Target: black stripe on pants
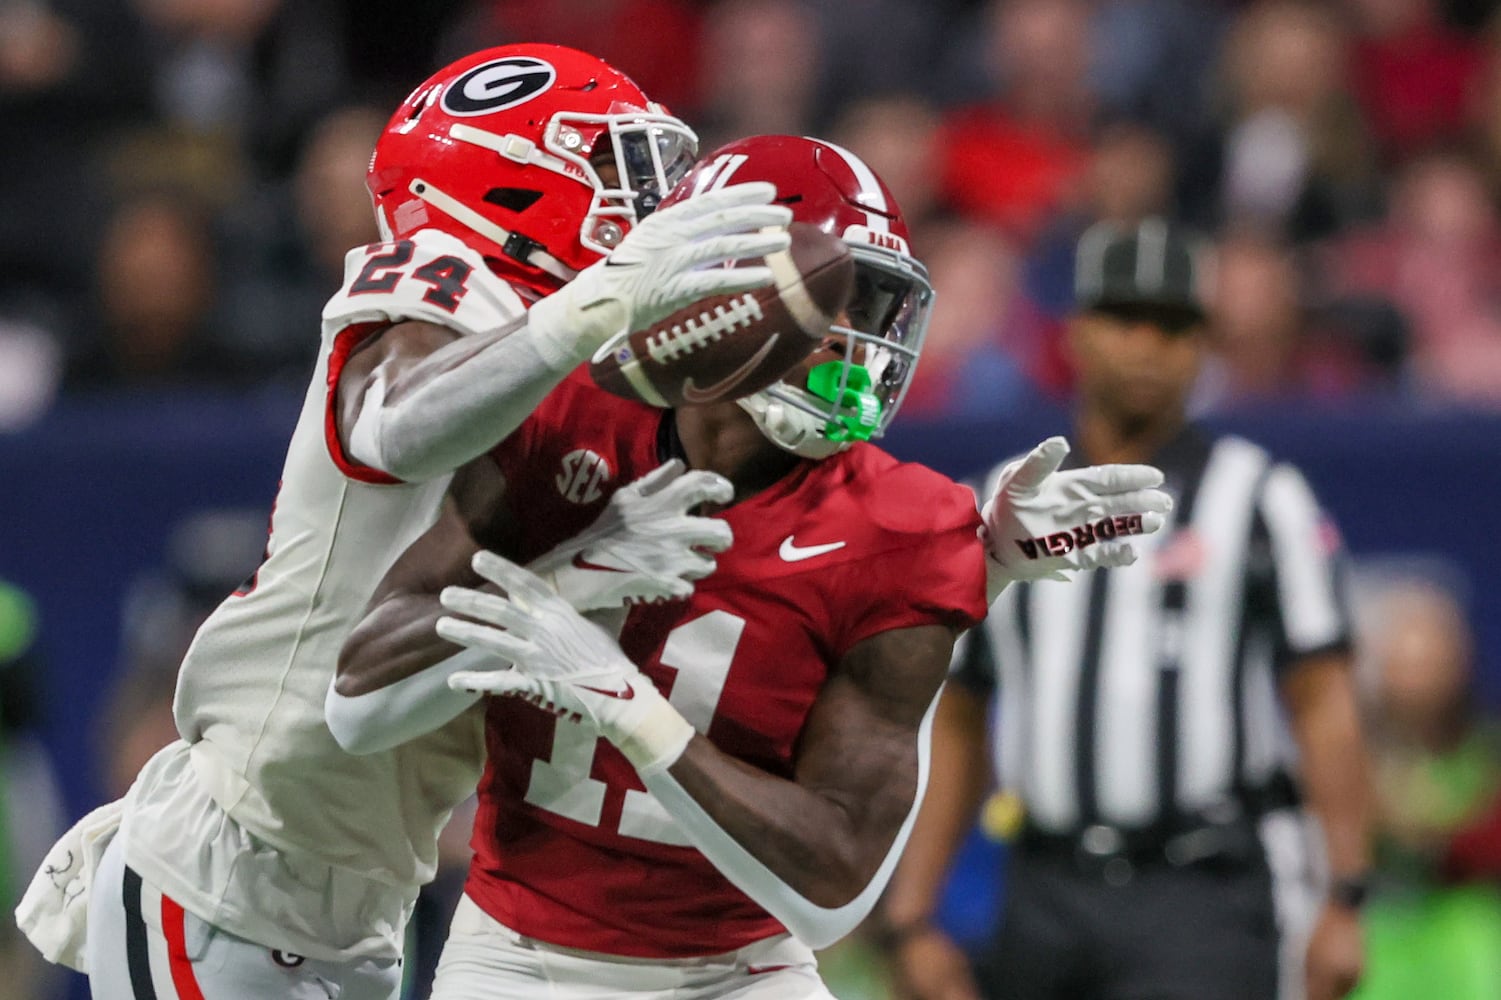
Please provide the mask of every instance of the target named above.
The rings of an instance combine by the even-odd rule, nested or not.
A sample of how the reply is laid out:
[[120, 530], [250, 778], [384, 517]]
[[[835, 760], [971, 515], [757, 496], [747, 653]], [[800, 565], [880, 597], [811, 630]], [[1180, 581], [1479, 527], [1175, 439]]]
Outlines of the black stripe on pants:
[[128, 968], [132, 991], [136, 1000], [157, 1000], [151, 974], [148, 948], [147, 929], [141, 909], [142, 878], [127, 866], [124, 870], [123, 887], [123, 901], [126, 917], [126, 945]]

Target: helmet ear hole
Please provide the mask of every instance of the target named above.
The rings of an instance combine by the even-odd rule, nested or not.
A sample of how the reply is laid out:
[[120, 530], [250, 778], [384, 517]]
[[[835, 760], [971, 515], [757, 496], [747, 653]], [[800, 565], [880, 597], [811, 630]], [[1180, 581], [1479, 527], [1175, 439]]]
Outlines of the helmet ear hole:
[[492, 188], [483, 197], [483, 201], [516, 213], [524, 212], [543, 197], [543, 192], [530, 189], [509, 187], [507, 188]]

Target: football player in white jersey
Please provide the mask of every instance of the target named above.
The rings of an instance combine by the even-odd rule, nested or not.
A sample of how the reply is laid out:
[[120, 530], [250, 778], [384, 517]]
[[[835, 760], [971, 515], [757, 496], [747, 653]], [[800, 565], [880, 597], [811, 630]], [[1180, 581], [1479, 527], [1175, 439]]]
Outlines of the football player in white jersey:
[[[744, 185], [657, 215], [647, 215], [692, 162], [696, 141], [691, 131], [610, 66], [586, 54], [556, 46], [516, 45], [481, 52], [448, 66], [417, 88], [396, 112], [375, 147], [368, 179], [385, 242], [349, 252], [344, 285], [324, 308], [321, 349], [288, 451], [265, 561], [252, 579], [218, 608], [200, 630], [182, 664], [174, 705], [180, 739], [147, 763], [126, 798], [89, 815], [51, 853], [17, 913], [22, 928], [48, 958], [88, 971], [95, 998], [389, 998], [399, 987], [402, 937], [418, 888], [434, 874], [437, 835], [453, 805], [474, 790], [483, 760], [480, 715], [473, 711], [400, 748], [355, 756], [341, 750], [324, 718], [340, 644], [395, 557], [439, 518], [453, 494], [503, 488], [472, 460], [511, 432], [555, 384], [608, 340], [706, 295], [767, 284], [766, 268], [709, 266], [784, 249], [789, 211], [771, 203], [771, 185]], [[625, 488], [586, 535], [553, 551], [551, 580], [580, 609], [677, 594], [708, 570], [729, 540], [723, 527], [684, 514], [727, 488], [714, 477], [673, 467]], [[566, 563], [586, 543], [592, 560], [581, 569]]]

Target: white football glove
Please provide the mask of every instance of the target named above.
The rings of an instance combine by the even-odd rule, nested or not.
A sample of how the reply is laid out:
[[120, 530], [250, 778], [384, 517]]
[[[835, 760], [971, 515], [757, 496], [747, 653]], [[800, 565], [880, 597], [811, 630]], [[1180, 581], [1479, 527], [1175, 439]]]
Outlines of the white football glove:
[[681, 599], [693, 594], [693, 581], [709, 576], [717, 566], [712, 554], [728, 549], [733, 539], [731, 528], [723, 519], [691, 516], [688, 512], [703, 502], [726, 504], [733, 498], [733, 484], [718, 474], [700, 470], [684, 472], [684, 463], [675, 459], [616, 491], [592, 525], [527, 565], [530, 570], [545, 581], [576, 610], [587, 611], [634, 603]]
[[1172, 507], [1171, 496], [1157, 488], [1164, 480], [1160, 469], [1146, 465], [1113, 464], [1059, 471], [1060, 465], [1071, 449], [1066, 439], [1058, 435], [1041, 442], [1025, 457], [1007, 465], [982, 509], [982, 532], [987, 558], [987, 590], [991, 601], [1010, 582], [1043, 579], [1067, 580], [1066, 571], [1130, 565], [1137, 554], [1128, 537], [1158, 531]]
[[612, 253], [581, 271], [568, 285], [537, 302], [529, 311], [528, 325], [550, 363], [570, 368], [592, 355], [617, 336], [646, 327], [682, 307], [711, 295], [744, 291], [771, 284], [772, 274], [766, 265], [731, 268], [715, 266], [736, 260], [756, 258], [788, 248], [791, 209], [771, 203], [777, 191], [769, 182], [735, 184], [690, 198], [638, 221]]
[[497, 696], [519, 697], [559, 716], [561, 723], [586, 724], [616, 745], [639, 772], [648, 773], [670, 766], [679, 757], [695, 731], [626, 656], [613, 636], [581, 615], [531, 572], [487, 551], [474, 556], [474, 570], [506, 590], [505, 597], [465, 588], [447, 587], [440, 596], [445, 608], [465, 618], [445, 616], [438, 620], [435, 631], [446, 640], [494, 655], [515, 664], [511, 671], [460, 671], [448, 677], [449, 688]]

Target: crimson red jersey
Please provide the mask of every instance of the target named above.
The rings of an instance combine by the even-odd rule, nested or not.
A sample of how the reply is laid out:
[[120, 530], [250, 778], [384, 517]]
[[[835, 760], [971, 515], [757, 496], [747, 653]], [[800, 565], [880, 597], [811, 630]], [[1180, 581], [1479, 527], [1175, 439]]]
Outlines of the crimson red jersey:
[[[861, 444], [823, 461], [802, 463], [777, 484], [721, 513], [734, 531], [734, 543], [688, 601], [632, 609], [621, 634], [621, 646], [688, 720], [721, 750], [776, 775], [791, 777], [796, 741], [831, 668], [859, 641], [886, 630], [936, 623], [968, 628], [985, 614], [985, 575], [973, 494], [921, 465], [900, 463], [876, 447]], [[784, 930], [776, 920], [727, 881], [685, 838], [616, 749], [578, 725], [558, 725], [551, 715], [515, 699], [493, 699], [487, 721], [488, 762], [472, 844], [476, 852], [467, 891], [492, 916], [525, 935], [569, 947], [636, 957], [683, 957], [731, 951]], [[593, 522], [612, 491], [661, 465], [661, 428], [671, 414], [606, 394], [578, 374], [565, 381], [494, 455], [508, 481], [507, 501], [527, 530], [518, 555], [528, 561]]]

